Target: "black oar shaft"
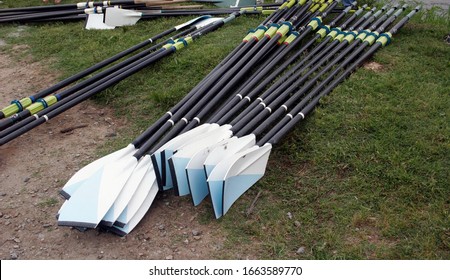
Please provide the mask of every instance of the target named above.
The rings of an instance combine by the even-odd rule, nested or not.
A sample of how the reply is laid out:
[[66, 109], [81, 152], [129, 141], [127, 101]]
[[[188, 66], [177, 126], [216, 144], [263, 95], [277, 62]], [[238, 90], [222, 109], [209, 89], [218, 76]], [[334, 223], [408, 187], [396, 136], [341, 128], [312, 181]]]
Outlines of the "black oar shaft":
[[258, 143], [258, 145], [262, 145], [268, 143], [276, 144], [286, 134], [299, 122], [304, 119], [306, 115], [312, 111], [319, 102], [322, 97], [327, 95], [340, 83], [344, 80], [357, 68], [365, 61], [372, 56], [380, 48], [387, 44], [393, 34], [397, 33], [398, 30], [408, 22], [411, 17], [421, 8], [418, 6], [394, 26], [388, 33], [381, 35], [371, 48], [362, 55], [338, 76], [338, 70], [335, 70], [330, 76], [334, 74], [333, 79], [324, 90], [319, 90], [326, 85], [325, 80], [316, 91], [312, 93], [313, 98], [307, 105], [299, 104], [281, 121], [268, 132]]
[[[348, 54], [351, 56], [339, 65], [338, 69], [341, 69], [347, 65], [360, 53], [364, 50], [368, 43], [364, 41], [364, 44], [354, 51], [352, 50], [363, 40], [357, 39], [345, 49], [331, 62], [326, 65], [315, 77], [310, 80], [287, 101], [273, 115], [272, 111], [280, 105], [299, 84], [303, 82], [319, 68], [319, 67], [339, 50], [348, 45], [349, 41], [345, 38], [339, 45], [328, 54], [327, 58], [318, 63], [299, 79], [283, 92], [281, 94], [271, 95], [271, 96], [276, 98], [267, 99], [267, 103], [260, 102], [259, 110], [254, 110], [244, 118], [234, 125], [232, 129], [234, 131], [239, 131], [236, 135], [241, 136], [246, 134], [253, 129], [255, 133], [259, 133], [266, 128], [265, 127], [279, 116], [299, 98], [305, 94], [308, 90], [312, 88], [321, 77]], [[255, 130], [259, 123], [269, 115], [272, 115], [268, 121], [262, 124]], [[336, 74], [336, 70], [328, 76], [325, 81], [329, 82]], [[400, 12], [397, 12], [392, 18], [396, 18]], [[385, 24], [384, 24], [377, 30], [380, 32]]]
[[155, 62], [171, 53], [175, 52], [174, 46], [157, 53], [147, 60], [120, 74], [99, 86], [73, 99], [36, 120], [0, 139], [0, 146], [23, 134], [32, 129], [67, 110], [87, 99], [97, 93], [126, 78], [135, 73], [139, 71], [145, 67]]

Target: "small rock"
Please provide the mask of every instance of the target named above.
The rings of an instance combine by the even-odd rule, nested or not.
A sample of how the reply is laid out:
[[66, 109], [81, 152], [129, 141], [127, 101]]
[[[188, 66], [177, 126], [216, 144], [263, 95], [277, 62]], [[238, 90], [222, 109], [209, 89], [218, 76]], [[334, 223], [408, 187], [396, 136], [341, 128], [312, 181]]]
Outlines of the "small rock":
[[140, 254], [139, 252], [139, 257], [143, 257], [144, 255], [145, 254], [141, 252]]
[[159, 225], [158, 229], [160, 230], [164, 230], [165, 228], [165, 226], [163, 225]]
[[0, 196], [4, 197], [5, 195], [6, 197], [6, 193], [0, 193]]
[[44, 224], [43, 227], [46, 228], [53, 226], [50, 224]]
[[192, 233], [193, 236], [197, 236], [201, 235], [201, 232], [197, 230], [193, 230]]
[[291, 212], [288, 212], [287, 215], [288, 218], [291, 219], [293, 218], [293, 216]]
[[29, 181], [31, 178], [30, 177], [26, 177], [23, 181], [25, 183], [29, 182]]
[[17, 249], [21, 246], [18, 245], [14, 245], [13, 248]]
[[296, 252], [297, 254], [301, 254], [305, 253], [305, 246], [304, 248], [303, 246], [299, 248]]
[[295, 221], [294, 224], [296, 227], [300, 227], [301, 225], [302, 224], [298, 221]]
[[18, 258], [18, 256], [16, 252], [12, 252], [10, 255], [10, 259], [13, 260], [17, 260]]
[[17, 243], [20, 243], [21, 242], [20, 239], [16, 238], [14, 238], [13, 241]]
[[97, 259], [103, 259], [103, 255], [99, 255], [98, 254]]
[[105, 133], [105, 137], [108, 138], [116, 137], [117, 135], [118, 134], [114, 131], [110, 132], [109, 131], [106, 135]]
[[5, 224], [7, 226], [11, 224], [11, 222], [10, 221], [6, 221]]
[[182, 242], [185, 243], [186, 245], [189, 244], [189, 240], [187, 239], [186, 239]]
[[193, 238], [196, 240], [200, 240], [201, 238], [201, 236], [194, 236]]
[[3, 213], [1, 211], [0, 213], [0, 218], [4, 217], [3, 216]]
[[164, 259], [169, 260], [173, 260], [173, 256], [171, 255], [168, 256]]

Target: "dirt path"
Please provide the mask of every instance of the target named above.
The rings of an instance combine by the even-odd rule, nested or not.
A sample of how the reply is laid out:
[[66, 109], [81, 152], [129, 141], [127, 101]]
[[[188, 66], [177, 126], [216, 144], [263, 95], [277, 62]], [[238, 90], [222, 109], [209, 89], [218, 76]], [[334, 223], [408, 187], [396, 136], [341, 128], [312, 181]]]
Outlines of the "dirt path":
[[[75, 171], [95, 159], [95, 152], [99, 144], [107, 138], [119, 134], [124, 124], [123, 120], [114, 119], [108, 109], [96, 106], [90, 102], [86, 102], [0, 148], [0, 238], [0, 259], [211, 259], [220, 252], [224, 239], [214, 224], [204, 225], [200, 224], [197, 218], [199, 209], [193, 207], [189, 200], [167, 195], [158, 198], [142, 222], [129, 236], [122, 238], [115, 235], [94, 230], [82, 232], [69, 228], [57, 226], [55, 216], [64, 199], [59, 195], [60, 189]], [[57, 76], [40, 64], [26, 58], [18, 62], [14, 60], [5, 53], [0, 52], [0, 107], [4, 107], [13, 99], [28, 95], [55, 82]], [[62, 129], [85, 126], [63, 134]], [[15, 51], [23, 50], [24, 46], [19, 46]]]

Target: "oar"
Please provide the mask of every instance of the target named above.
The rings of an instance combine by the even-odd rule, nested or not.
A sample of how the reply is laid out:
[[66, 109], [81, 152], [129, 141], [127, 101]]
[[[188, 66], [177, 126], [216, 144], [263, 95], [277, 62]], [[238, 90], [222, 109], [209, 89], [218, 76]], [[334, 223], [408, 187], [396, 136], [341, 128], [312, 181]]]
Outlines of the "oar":
[[[321, 96], [327, 94], [347, 76], [378, 49], [389, 41], [391, 37], [399, 28], [405, 24], [414, 13], [418, 11], [418, 7], [397, 24], [387, 33], [383, 33], [377, 40], [375, 45], [362, 55], [356, 52], [348, 57], [345, 61], [351, 63], [356, 57], [357, 61], [347, 68], [342, 75], [338, 76], [341, 69], [337, 69], [328, 75], [333, 82], [320, 94], [320, 91], [326, 85], [328, 81], [324, 81], [319, 85], [315, 91], [319, 95], [304, 108], [301, 112], [297, 112], [294, 119], [293, 114], [288, 114], [287, 118], [292, 120], [277, 133], [269, 132], [266, 137], [260, 140], [257, 145], [245, 151], [232, 156], [228, 159], [219, 163], [213, 170], [208, 178], [208, 184], [210, 188], [211, 197], [214, 201], [216, 218], [224, 215], [235, 201], [264, 175], [271, 149], [273, 144], [279, 141], [296, 123], [304, 118], [317, 104]], [[365, 39], [364, 44], [369, 45], [375, 41], [378, 36], [376, 33], [370, 35]], [[277, 131], [278, 127], [276, 125], [272, 131]]]
[[[68, 201], [61, 210], [58, 220], [60, 225], [78, 225], [88, 227], [95, 227], [109, 210], [133, 171], [138, 165], [138, 158], [129, 156], [126, 160], [105, 165], [101, 179], [101, 182], [91, 185], [92, 182], [85, 182]], [[188, 43], [202, 35], [212, 31], [236, 17], [239, 14], [232, 14], [230, 17], [218, 23], [205, 28], [199, 32], [192, 35], [192, 37], [187, 37], [184, 41]], [[94, 196], [95, 201], [92, 203], [85, 203], [86, 197]], [[171, 48], [171, 52], [175, 51], [176, 47], [180, 48], [184, 45], [182, 40], [177, 45]], [[79, 213], [79, 207], [84, 209], [87, 213]], [[93, 209], [92, 207], [98, 208]]]

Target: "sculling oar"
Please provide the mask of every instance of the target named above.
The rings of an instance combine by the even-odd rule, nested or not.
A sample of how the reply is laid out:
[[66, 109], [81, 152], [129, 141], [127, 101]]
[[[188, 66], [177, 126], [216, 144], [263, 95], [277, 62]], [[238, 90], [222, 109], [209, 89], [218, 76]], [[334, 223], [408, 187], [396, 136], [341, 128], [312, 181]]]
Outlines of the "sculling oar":
[[[235, 201], [264, 175], [272, 145], [276, 143], [313, 109], [318, 103], [321, 97], [329, 93], [364, 61], [372, 55], [379, 48], [389, 42], [393, 34], [407, 22], [414, 13], [418, 12], [419, 6], [397, 24], [387, 33], [383, 33], [379, 35], [375, 33], [368, 35], [364, 40], [365, 45], [369, 45], [376, 42], [369, 50], [362, 55], [356, 52], [348, 57], [345, 61], [350, 62], [357, 60], [352, 64], [340, 75], [339, 74], [342, 69], [337, 69], [329, 74], [330, 79], [322, 82], [313, 92], [318, 95], [300, 111], [294, 111], [286, 116], [287, 124], [281, 126], [281, 130], [277, 125], [260, 140], [257, 145], [245, 151], [232, 156], [226, 160], [219, 163], [213, 170], [208, 178], [208, 183], [210, 190], [215, 212], [217, 217], [224, 215]], [[325, 90], [321, 91], [322, 88], [328, 84], [329, 80], [333, 80]]]
[[[134, 157], [130, 157], [123, 161], [112, 163], [105, 165], [102, 171], [102, 177], [98, 179], [102, 182], [95, 182], [95, 179], [84, 183], [71, 197], [64, 205], [60, 212], [58, 220], [58, 224], [71, 226], [75, 225], [89, 227], [95, 227], [100, 221], [111, 207], [117, 196], [133, 171], [137, 167], [138, 159]], [[202, 35], [212, 31], [218, 28], [227, 22], [235, 18], [240, 13], [234, 13], [228, 18], [208, 26], [196, 33], [192, 34], [192, 37], [187, 37], [184, 41], [180, 41], [177, 46], [181, 49], [181, 45], [186, 39], [188, 43]], [[101, 201], [95, 201], [92, 203], [86, 203], [85, 198], [94, 195], [94, 200], [101, 199]], [[87, 212], [89, 209], [89, 213], [79, 213], [80, 206]], [[174, 45], [170, 53], [176, 50]], [[119, 188], [113, 187], [113, 185], [120, 186]], [[93, 209], [92, 207], [98, 208]]]

